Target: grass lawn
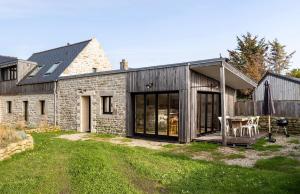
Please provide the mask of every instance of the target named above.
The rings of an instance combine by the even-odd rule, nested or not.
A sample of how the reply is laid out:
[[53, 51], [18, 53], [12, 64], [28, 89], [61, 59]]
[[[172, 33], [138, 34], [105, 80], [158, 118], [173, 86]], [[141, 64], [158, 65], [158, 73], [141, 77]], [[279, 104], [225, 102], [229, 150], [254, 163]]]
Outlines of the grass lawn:
[[[91, 140], [85, 141], [70, 141], [62, 139], [52, 138], [62, 133], [46, 133], [42, 134], [33, 134], [35, 145], [34, 150], [28, 151], [15, 155], [11, 159], [0, 162], [0, 193], [300, 193], [300, 164], [285, 158], [278, 158], [260, 161], [255, 168], [245, 168], [234, 166], [230, 166], [217, 162], [208, 162], [190, 159], [187, 155], [171, 153], [167, 147], [161, 151], [150, 150], [143, 148], [134, 148]], [[214, 150], [214, 145], [200, 145], [192, 144], [189, 149], [196, 150]], [[275, 167], [283, 164], [287, 170]]]

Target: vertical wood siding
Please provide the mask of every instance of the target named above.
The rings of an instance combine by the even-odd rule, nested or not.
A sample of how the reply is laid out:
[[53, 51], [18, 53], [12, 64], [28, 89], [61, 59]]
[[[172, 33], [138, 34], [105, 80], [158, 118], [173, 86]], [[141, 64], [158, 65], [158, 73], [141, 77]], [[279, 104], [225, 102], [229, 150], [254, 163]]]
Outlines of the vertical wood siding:
[[[133, 127], [134, 116], [132, 104], [132, 97], [131, 93], [144, 92], [158, 92], [175, 91], [179, 92], [179, 142], [187, 142], [189, 139], [189, 118], [188, 103], [189, 90], [187, 82], [188, 76], [188, 66], [178, 66], [176, 67], [170, 67], [156, 68], [154, 69], [150, 68], [140, 69], [142, 70], [128, 72], [127, 77], [127, 101], [128, 105], [127, 112], [127, 127], [128, 135], [131, 136], [134, 134]], [[146, 85], [153, 82], [153, 86], [151, 88], [147, 88]]]
[[53, 82], [49, 83], [31, 84], [29, 85], [23, 85], [19, 86], [15, 84], [17, 84], [17, 80], [13, 80], [9, 81], [4, 81], [0, 82], [0, 95], [16, 95], [35, 94], [49, 94], [54, 92], [54, 84]]
[[[128, 106], [127, 119], [128, 135], [133, 136], [133, 119], [134, 115], [132, 111], [132, 97], [131, 93], [142, 92], [177, 91], [179, 92], [179, 142], [188, 142], [195, 137], [196, 133], [195, 133], [197, 121], [197, 92], [200, 91], [219, 92], [219, 81], [213, 79], [190, 70], [188, 66], [181, 66], [177, 67], [171, 67], [151, 69], [147, 69], [129, 72], [127, 78], [127, 91], [128, 93], [127, 98]], [[234, 115], [235, 90], [227, 86], [226, 89], [227, 115]], [[147, 88], [146, 85], [153, 82], [152, 88]], [[216, 85], [217, 87], [211, 87], [211, 85]]]
[[269, 80], [269, 81], [271, 85], [271, 89], [272, 95], [274, 100], [300, 100], [300, 84], [298, 84], [294, 82], [280, 78], [276, 77], [272, 75], [267, 75], [263, 80], [258, 86], [255, 91], [255, 97], [256, 101], [263, 101], [264, 91], [264, 84], [265, 80]]
[[[280, 100], [278, 101], [274, 101], [274, 107], [276, 112], [274, 116], [285, 117], [300, 117], [300, 101], [294, 101], [296, 100], [290, 101], [284, 101]], [[256, 101], [255, 103], [252, 101], [239, 101], [235, 103], [235, 111], [236, 115], [263, 115], [262, 109], [263, 103], [262, 101]], [[256, 114], [254, 110], [254, 109], [254, 105], [256, 109]]]
[[[181, 89], [185, 89], [186, 85], [185, 84], [185, 71], [187, 66], [181, 66], [177, 67], [171, 67], [151, 69], [147, 69], [143, 70], [128, 72], [127, 82], [128, 84], [128, 92], [143, 92], [166, 91], [177, 91]], [[154, 83], [153, 84], [152, 88], [147, 88], [146, 85], [150, 83]]]
[[[197, 120], [197, 105], [198, 107], [197, 100], [197, 93], [201, 91], [211, 92], [215, 92], [220, 93], [220, 86], [219, 81], [213, 79], [201, 74], [191, 71], [190, 86], [191, 87], [190, 94], [191, 92], [190, 99], [191, 108], [190, 111], [190, 122], [191, 134], [191, 138], [196, 138]], [[225, 95], [226, 101], [226, 111], [227, 115], [232, 116], [234, 115], [234, 104], [236, 100], [236, 98], [235, 94], [236, 90], [226, 86], [226, 97]], [[218, 87], [210, 87], [211, 85], [216, 86]]]

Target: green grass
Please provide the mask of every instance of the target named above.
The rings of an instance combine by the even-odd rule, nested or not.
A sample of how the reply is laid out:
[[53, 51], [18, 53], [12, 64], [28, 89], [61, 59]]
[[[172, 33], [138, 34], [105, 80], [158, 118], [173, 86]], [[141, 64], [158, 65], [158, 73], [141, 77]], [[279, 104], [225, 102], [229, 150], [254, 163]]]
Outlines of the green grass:
[[[266, 167], [258, 168], [245, 168], [234, 166], [229, 166], [213, 162], [209, 162], [193, 160], [181, 155], [177, 155], [165, 149], [161, 151], [149, 150], [145, 148], [135, 148], [91, 140], [83, 141], [71, 141], [55, 138], [54, 137], [61, 133], [46, 133], [42, 134], [33, 134], [35, 145], [34, 149], [13, 156], [11, 159], [0, 162], [0, 193], [121, 193], [299, 193], [300, 187], [300, 173], [297, 167], [293, 173], [289, 173], [275, 169], [266, 169]], [[197, 150], [216, 150], [216, 147], [209, 145], [187, 145], [188, 149]]]
[[163, 147], [168, 149], [172, 149], [180, 147], [182, 145], [176, 145], [178, 144], [169, 143], [171, 144], [166, 144], [161, 147]]
[[297, 139], [293, 139], [287, 142], [289, 143], [296, 144], [300, 144], [300, 141]]
[[283, 146], [275, 144], [271, 145], [266, 145], [267, 141], [266, 139], [260, 139], [251, 147], [257, 151], [279, 151]]
[[125, 143], [128, 142], [132, 142], [132, 139], [128, 138], [124, 138], [120, 139], [120, 141]]
[[100, 133], [92, 133], [94, 134], [89, 134], [93, 137], [104, 138], [108, 138], [108, 139], [117, 137], [117, 135], [110, 134]]
[[299, 173], [300, 169], [300, 161], [291, 158], [279, 156], [277, 156], [269, 159], [262, 159], [257, 161], [255, 165], [256, 168], [283, 172], [288, 173]]
[[187, 147], [187, 149], [194, 152], [203, 151], [213, 151], [218, 150], [216, 149], [220, 146], [217, 144], [208, 143], [204, 142], [194, 142], [190, 144]]

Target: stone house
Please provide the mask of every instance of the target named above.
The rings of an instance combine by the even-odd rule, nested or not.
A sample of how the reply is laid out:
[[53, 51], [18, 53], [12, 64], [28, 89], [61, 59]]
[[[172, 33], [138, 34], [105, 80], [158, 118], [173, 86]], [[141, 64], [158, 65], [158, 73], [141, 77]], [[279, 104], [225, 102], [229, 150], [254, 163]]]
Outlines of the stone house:
[[120, 70], [112, 70], [112, 66], [106, 57], [103, 50], [96, 39], [89, 40], [33, 54], [28, 60], [22, 60], [10, 57], [0, 57], [0, 122], [8, 122], [25, 121], [30, 125], [38, 125], [44, 122], [53, 125], [58, 125], [63, 129], [84, 132], [112, 133], [123, 135], [175, 139], [181, 142], [189, 142], [198, 136], [219, 130], [220, 126], [217, 116], [226, 115], [234, 115], [234, 104], [236, 100], [236, 90], [256, 87], [255, 83], [228, 63], [226, 58], [220, 58], [132, 69], [128, 69], [128, 64], [124, 59], [120, 64]]

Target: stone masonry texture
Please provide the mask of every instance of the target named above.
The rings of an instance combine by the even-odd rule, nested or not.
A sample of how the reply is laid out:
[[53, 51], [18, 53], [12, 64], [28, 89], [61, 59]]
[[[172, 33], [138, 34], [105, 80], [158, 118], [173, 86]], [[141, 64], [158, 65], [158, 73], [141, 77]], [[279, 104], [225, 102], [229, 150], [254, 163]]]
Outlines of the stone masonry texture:
[[97, 72], [102, 71], [108, 71], [112, 69], [112, 66], [108, 59], [105, 55], [104, 51], [101, 47], [97, 40], [93, 38], [89, 43], [80, 53], [74, 60], [64, 71], [61, 76], [67, 76], [81, 74], [87, 73], [91, 73], [95, 70], [92, 69], [95, 68]]
[[[72, 79], [74, 78], [60, 80], [58, 83], [58, 99], [57, 97], [58, 104], [57, 106], [58, 110], [58, 125], [63, 129], [69, 130], [74, 129], [80, 131], [80, 101], [82, 96], [91, 96], [91, 131], [99, 133], [110, 133], [114, 134], [125, 135], [126, 131], [126, 73], [117, 73], [119, 74], [102, 75], [87, 77]], [[102, 96], [112, 96], [112, 114], [103, 114], [102, 109], [103, 106], [102, 101]]]
[[[300, 134], [300, 118], [292, 117], [286, 117], [287, 120], [288, 118], [288, 124], [287, 129], [290, 134]], [[283, 132], [283, 130], [282, 128], [277, 126], [277, 119], [281, 118], [279, 117], [271, 117], [271, 127], [273, 132], [275, 132], [277, 131], [281, 133]], [[268, 131], [268, 117], [266, 116], [261, 116], [260, 119], [259, 123], [260, 127], [261, 130]]]
[[[54, 125], [54, 94], [38, 94], [36, 95], [24, 95], [4, 96], [0, 96], [0, 122], [11, 123], [24, 122], [24, 106], [23, 102], [28, 100], [28, 120], [27, 124], [34, 127], [40, 124], [45, 124]], [[41, 105], [40, 101], [45, 101], [45, 113], [43, 116], [41, 113]], [[8, 101], [11, 101], [11, 113], [8, 113]]]

